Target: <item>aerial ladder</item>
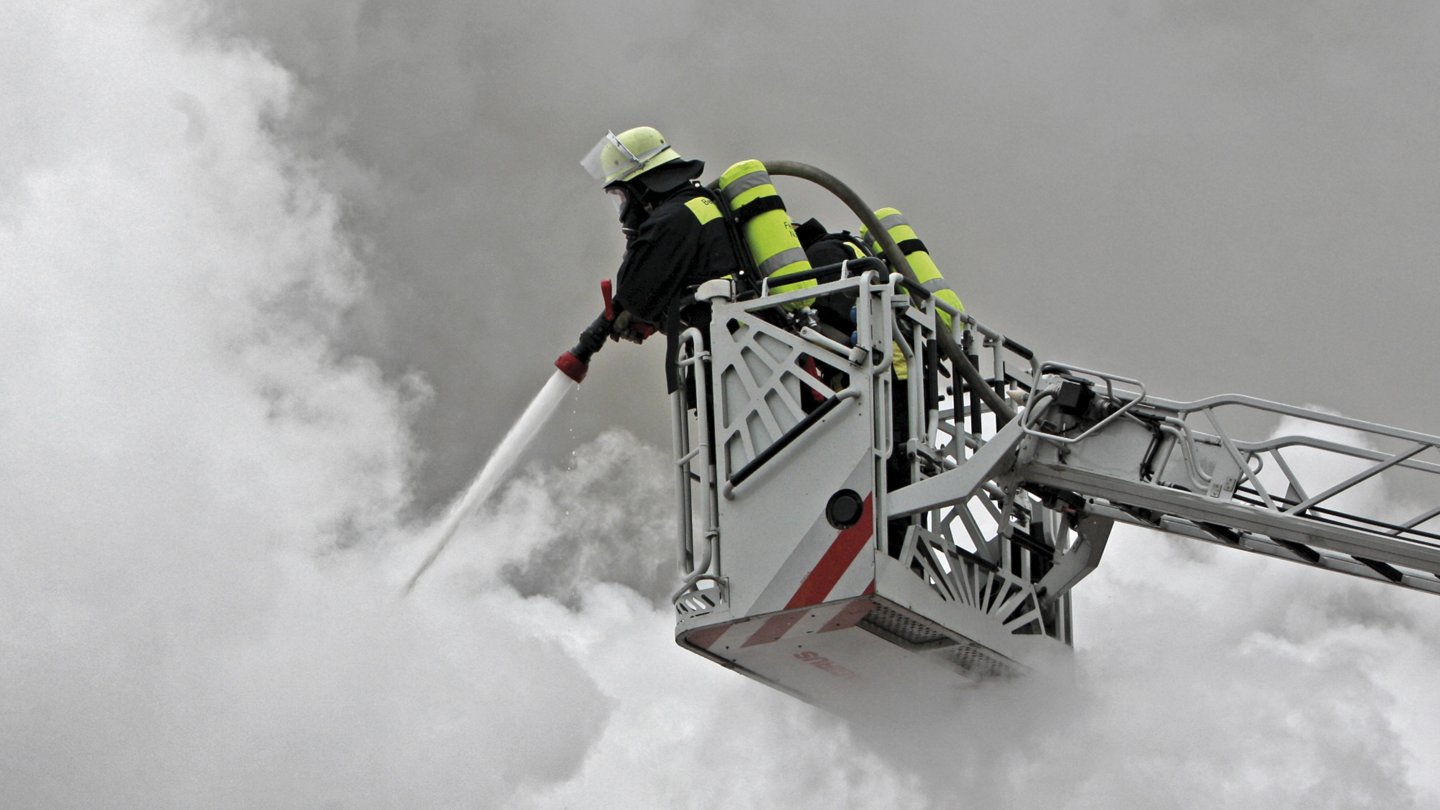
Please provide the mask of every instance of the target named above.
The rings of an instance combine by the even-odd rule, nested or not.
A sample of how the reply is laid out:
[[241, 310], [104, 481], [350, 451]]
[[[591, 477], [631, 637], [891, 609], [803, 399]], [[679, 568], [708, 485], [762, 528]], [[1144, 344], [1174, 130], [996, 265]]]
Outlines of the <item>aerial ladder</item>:
[[[708, 325], [679, 335], [679, 388], [672, 396], [681, 586], [673, 593], [677, 643], [693, 652], [816, 704], [853, 702], [857, 691], [957, 688], [1029, 671], [1072, 644], [1071, 590], [1099, 565], [1114, 524], [1139, 526], [1403, 588], [1440, 594], [1440, 438], [1235, 394], [1182, 403], [1155, 397], [1136, 379], [1037, 358], [1031, 350], [952, 307], [953, 335], [938, 325], [937, 309], [949, 307], [909, 279], [903, 254], [885, 237], [882, 254], [786, 276], [787, 285], [808, 278], [818, 284], [782, 293], [739, 289], [733, 279], [712, 280], [695, 292], [698, 306], [709, 306]], [[814, 298], [851, 309], [853, 332], [844, 339], [795, 315], [797, 302]], [[802, 164], [770, 163], [771, 173], [802, 176], [835, 191], [868, 226], [873, 214], [839, 181]], [[899, 356], [909, 370], [903, 379], [893, 372]]]

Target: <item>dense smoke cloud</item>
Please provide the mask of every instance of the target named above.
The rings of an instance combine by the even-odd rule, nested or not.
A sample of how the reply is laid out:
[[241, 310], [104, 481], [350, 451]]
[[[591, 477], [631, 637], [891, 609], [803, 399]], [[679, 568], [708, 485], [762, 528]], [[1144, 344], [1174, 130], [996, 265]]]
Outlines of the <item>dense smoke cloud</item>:
[[[1440, 798], [1434, 678], [1440, 649], [1432, 599], [1140, 532], [1119, 536], [1077, 599], [1077, 665], [926, 708], [927, 724], [837, 720], [675, 648], [664, 600], [673, 566], [663, 432], [603, 432], [617, 401], [658, 399], [657, 353], [615, 353], [555, 423], [558, 458], [533, 466], [478, 515], [411, 601], [393, 598], [430, 539], [429, 508], [455, 491], [541, 380], [568, 324], [590, 313], [576, 282], [617, 247], [605, 210], [572, 165], [599, 130], [665, 111], [701, 153], [796, 155], [796, 141], [915, 211], [970, 207], [951, 251], [1012, 271], [1057, 249], [1003, 214], [1036, 203], [1034, 178], [1064, 167], [1061, 153], [1026, 174], [1021, 165], [1097, 124], [1012, 70], [1031, 56], [1060, 53], [1098, 70], [1087, 44], [1148, 31], [1152, 50], [1186, 32], [1197, 59], [1220, 41], [1235, 45], [1219, 74], [1241, 86], [1246, 55], [1278, 41], [1293, 49], [1341, 26], [1305, 10], [1200, 14], [1195, 6], [1130, 4], [1087, 23], [1072, 9], [1051, 23], [978, 13], [956, 32], [970, 52], [910, 18], [864, 30], [902, 76], [955, 76], [907, 89], [872, 61], [857, 67], [847, 46], [797, 45], [862, 28], [859, 12], [803, 20], [755, 3], [758, 28], [681, 3], [643, 18], [580, 8], [542, 18], [463, 4], [255, 3], [222, 18], [178, 14], [179, 5], [11, 2], [0, 15], [0, 200], [0, 551], [0, 785], [14, 806], [836, 806], [1433, 806]], [[877, 124], [836, 127], [847, 106], [801, 80], [800, 68], [835, 77], [836, 89], [898, 87], [885, 116], [945, 109], [946, 92], [983, 111], [954, 120], [959, 146], [932, 125], [882, 167], [861, 166], [893, 130]], [[1434, 23], [1425, 6], [1358, 29], [1336, 45], [1354, 54], [1361, 89], [1435, 67], [1415, 44]], [[1385, 220], [1394, 273], [1426, 246], [1405, 223], [1428, 203], [1421, 171], [1397, 187], [1414, 196]], [[982, 211], [932, 181], [937, 164], [991, 192], [1015, 178], [1000, 207]], [[975, 297], [1018, 322], [1025, 307], [997, 280], [977, 281]], [[1007, 108], [1080, 133], [1043, 138]], [[1409, 77], [1375, 105], [1392, 112], [1418, 92]], [[1337, 86], [1304, 73], [1287, 85], [1330, 99]], [[1137, 154], [1072, 168], [1086, 183]], [[1377, 146], [1375, 184], [1405, 174]], [[1129, 91], [1175, 78], [1163, 70], [1129, 78]], [[1339, 161], [1326, 182], [1346, 183], [1364, 170]], [[1068, 86], [1107, 99], [1084, 70]], [[1057, 192], [1043, 208], [1054, 216], [1076, 192]], [[1117, 195], [1088, 213], [1127, 213]], [[1040, 140], [1006, 145], [1006, 125]], [[650, 76], [643, 97], [620, 78]], [[1406, 127], [1376, 140], [1399, 150]]]
[[[0, 427], [7, 483], [0, 501], [5, 553], [0, 600], [0, 783], [15, 806], [502, 806], [571, 778], [613, 729], [631, 726], [646, 740], [663, 725], [673, 741], [707, 752], [772, 716], [791, 718], [761, 735], [793, 748], [816, 720], [811, 710], [675, 653], [653, 600], [660, 581], [657, 543], [593, 561], [592, 570], [514, 590], [549, 545], [618, 550], [625, 531], [654, 532], [669, 516], [658, 498], [609, 520], [596, 517], [608, 490], [653, 492], [655, 452], [613, 435], [584, 447], [572, 473], [544, 473], [477, 524], [430, 593], [396, 604], [396, 587], [424, 531], [395, 522], [407, 507], [414, 457], [407, 426], [426, 389], [385, 384], [373, 363], [337, 354], [332, 338], [349, 309], [367, 294], [335, 196], [317, 185], [314, 165], [276, 143], [272, 125], [292, 113], [294, 85], [288, 73], [244, 43], [189, 38], [153, 11], [96, 4], [71, 9], [39, 4], [8, 9], [4, 31], [29, 47], [10, 72], [56, 81], [7, 84], [6, 109], [40, 109], [32, 131], [6, 138], [4, 162], [15, 169], [1, 235], [5, 411]], [[649, 672], [678, 690], [672, 701], [703, 695], [697, 726], [672, 725], [635, 686], [632, 661], [658, 658], [676, 663]], [[538, 532], [534, 518], [569, 508], [577, 514], [562, 534]], [[651, 795], [687, 795], [679, 774], [650, 788]], [[849, 781], [822, 777], [818, 784], [839, 802]], [[777, 796], [788, 781], [815, 788], [813, 777], [780, 775]], [[751, 708], [736, 714], [718, 702], [726, 696]], [[551, 487], [580, 500], [546, 500]]]

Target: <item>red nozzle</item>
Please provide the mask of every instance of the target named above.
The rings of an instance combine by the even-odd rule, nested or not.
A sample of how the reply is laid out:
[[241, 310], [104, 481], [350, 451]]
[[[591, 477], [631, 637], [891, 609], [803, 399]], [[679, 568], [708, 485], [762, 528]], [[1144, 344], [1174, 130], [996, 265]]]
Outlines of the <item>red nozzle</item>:
[[567, 376], [578, 384], [584, 381], [589, 366], [577, 357], [572, 352], [568, 351], [561, 354], [555, 361], [554, 365]]
[[582, 382], [588, 370], [588, 363], [591, 357], [604, 346], [606, 339], [612, 332], [613, 324], [606, 315], [602, 313], [581, 334], [575, 346], [570, 350], [559, 356], [554, 365], [578, 384]]

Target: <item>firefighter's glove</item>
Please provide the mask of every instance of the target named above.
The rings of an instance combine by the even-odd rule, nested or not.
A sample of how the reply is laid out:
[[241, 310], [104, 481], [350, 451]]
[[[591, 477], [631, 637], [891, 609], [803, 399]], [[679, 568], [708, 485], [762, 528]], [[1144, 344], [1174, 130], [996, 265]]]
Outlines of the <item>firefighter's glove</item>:
[[635, 321], [629, 311], [622, 311], [614, 320], [612, 328], [611, 339], [617, 341], [622, 338], [633, 343], [640, 344], [648, 334], [641, 323]]

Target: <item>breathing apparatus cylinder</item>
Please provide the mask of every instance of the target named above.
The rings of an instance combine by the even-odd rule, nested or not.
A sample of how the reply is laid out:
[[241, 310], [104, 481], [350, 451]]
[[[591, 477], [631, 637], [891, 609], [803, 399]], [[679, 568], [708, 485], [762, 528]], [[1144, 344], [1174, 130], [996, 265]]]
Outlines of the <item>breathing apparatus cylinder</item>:
[[[957, 295], [947, 284], [925, 246], [900, 212], [896, 208], [885, 207], [877, 210], [873, 213], [906, 257], [920, 286], [957, 310], [963, 312], [963, 305]], [[867, 240], [877, 255], [883, 255], [879, 242], [871, 236], [867, 228], [861, 230], [861, 240]], [[937, 307], [937, 314], [947, 330], [953, 329], [951, 314]]]
[[[746, 160], [733, 165], [720, 177], [717, 186], [722, 197], [734, 216], [761, 277], [771, 279], [771, 292], [787, 292], [815, 286], [817, 282], [812, 279], [786, 285], [776, 285], [784, 276], [809, 270], [811, 266], [795, 232], [795, 228], [764, 164], [758, 160]], [[786, 305], [787, 309], [800, 309], [810, 306], [814, 298], [796, 300]]]

